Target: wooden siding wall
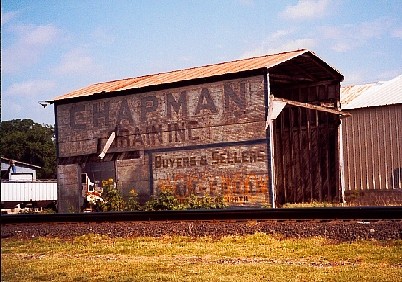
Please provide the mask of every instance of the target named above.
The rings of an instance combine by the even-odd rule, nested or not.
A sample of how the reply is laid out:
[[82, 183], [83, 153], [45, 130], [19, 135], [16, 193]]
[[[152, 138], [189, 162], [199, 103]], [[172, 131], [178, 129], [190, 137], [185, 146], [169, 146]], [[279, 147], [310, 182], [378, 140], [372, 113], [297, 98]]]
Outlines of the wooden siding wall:
[[154, 188], [158, 191], [167, 189], [175, 191], [178, 198], [185, 198], [191, 195], [202, 195], [209, 194], [213, 196], [222, 195], [227, 203], [234, 205], [239, 204], [270, 204], [268, 186], [267, 148], [265, 140], [256, 144], [224, 146], [216, 146], [185, 151], [179, 150], [168, 152], [161, 152], [152, 154], [153, 160], [153, 170]]
[[344, 155], [344, 169], [345, 191], [372, 190], [385, 190], [398, 188], [402, 189], [402, 104], [347, 110], [353, 115], [346, 119], [342, 120], [342, 132]]
[[133, 188], [138, 194], [138, 198], [141, 203], [145, 202], [149, 199], [150, 193], [150, 186], [149, 188], [150, 181], [149, 156], [142, 154], [139, 158], [135, 159], [119, 160], [116, 161], [116, 180], [119, 188], [123, 193], [123, 197], [127, 198], [130, 196], [130, 192]]
[[79, 211], [84, 202], [84, 198], [82, 196], [81, 175], [81, 167], [77, 164], [70, 164], [68, 165], [58, 165], [57, 170], [58, 174], [57, 178], [58, 192], [58, 202], [57, 204], [58, 208], [58, 212], [62, 213], [75, 212]]
[[[275, 166], [275, 174], [276, 202], [279, 206], [288, 203], [295, 203], [315, 201], [340, 201], [340, 180], [338, 150], [338, 135], [339, 117], [330, 113], [297, 107], [286, 106], [274, 123], [275, 129], [275, 152], [274, 156]], [[339, 85], [319, 85], [285, 90], [276, 89], [275, 96], [304, 102], [317, 103], [323, 102], [336, 105], [339, 92]]]
[[106, 98], [57, 105], [58, 157], [65, 157], [94, 154], [99, 154], [99, 150], [103, 148], [112, 131], [116, 131], [116, 138], [108, 152], [120, 152], [134, 150], [154, 150], [158, 149], [227, 142], [235, 142], [265, 138], [264, 76], [260, 75], [248, 78], [222, 81], [158, 91], [149, 92]]
[[[267, 141], [265, 126], [267, 93], [264, 88], [265, 75], [254, 76], [148, 92], [113, 96], [101, 99], [80, 101], [58, 105], [56, 111], [57, 117], [59, 164], [65, 162], [66, 166], [78, 159], [86, 159], [78, 156], [92, 156], [88, 160], [95, 162], [101, 162], [97, 157], [112, 132], [116, 132], [116, 137], [103, 162], [114, 157], [108, 157], [121, 152], [136, 151], [140, 152], [134, 159], [114, 159], [117, 185], [126, 196], [133, 187], [143, 200], [164, 189], [170, 189], [179, 197], [210, 194], [213, 196], [222, 195], [229, 204], [237, 205], [270, 204]], [[80, 162], [80, 167], [90, 176], [91, 181], [103, 179], [92, 179], [90, 170], [103, 166]], [[61, 189], [69, 189], [72, 187], [64, 185]], [[61, 169], [58, 174], [64, 174], [65, 170]]]

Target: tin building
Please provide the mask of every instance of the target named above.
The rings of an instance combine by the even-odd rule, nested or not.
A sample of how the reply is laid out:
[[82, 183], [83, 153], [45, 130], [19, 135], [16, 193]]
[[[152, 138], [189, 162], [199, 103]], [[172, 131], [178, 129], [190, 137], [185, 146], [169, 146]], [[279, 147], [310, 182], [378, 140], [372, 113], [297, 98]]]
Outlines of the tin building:
[[402, 117], [402, 74], [389, 81], [360, 85], [354, 85], [342, 87], [341, 94], [342, 108], [351, 113], [352, 117], [342, 120], [344, 171], [344, 183], [346, 196], [352, 201], [356, 201], [362, 204], [387, 204], [402, 203], [402, 131], [401, 127]]
[[125, 197], [133, 187], [139, 194], [140, 200], [145, 201], [162, 189], [171, 189], [179, 199], [192, 195], [222, 195], [229, 205], [266, 205], [274, 207], [289, 202], [305, 202], [313, 200], [341, 201], [339, 159], [339, 126], [342, 113], [339, 109], [341, 74], [313, 53], [305, 49], [163, 73], [94, 84], [50, 100], [55, 105], [58, 163], [59, 211], [79, 210], [83, 200], [81, 190], [81, 174], [85, 172], [95, 185], [105, 179], [113, 178]]
[[1, 157], [1, 180], [20, 181], [36, 181], [36, 175], [37, 175], [36, 171], [42, 167], [35, 165], [11, 159], [5, 157]]
[[[37, 170], [42, 167], [35, 165], [4, 157], [1, 157], [1, 169], [0, 204], [2, 213], [18, 213], [22, 208], [30, 204], [32, 208], [54, 208], [54, 202], [57, 201], [57, 185], [56, 181], [45, 181], [37, 180]], [[20, 205], [18, 209], [15, 209], [16, 205]]]

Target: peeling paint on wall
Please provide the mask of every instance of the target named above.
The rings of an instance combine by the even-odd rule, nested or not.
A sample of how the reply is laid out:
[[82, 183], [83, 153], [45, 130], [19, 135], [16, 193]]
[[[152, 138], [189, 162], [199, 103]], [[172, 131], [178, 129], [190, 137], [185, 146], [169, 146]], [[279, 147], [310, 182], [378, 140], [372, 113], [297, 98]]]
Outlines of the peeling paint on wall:
[[266, 148], [266, 143], [261, 145], [239, 146], [220, 147], [187, 151], [179, 151], [163, 153], [158, 153], [153, 155], [153, 176], [154, 186], [157, 193], [161, 190], [168, 190], [173, 191], [178, 198], [185, 198], [191, 195], [201, 196], [205, 195], [216, 196], [223, 196], [225, 201], [231, 204], [245, 204], [249, 205], [258, 204], [265, 204], [269, 203], [268, 183], [268, 174]]

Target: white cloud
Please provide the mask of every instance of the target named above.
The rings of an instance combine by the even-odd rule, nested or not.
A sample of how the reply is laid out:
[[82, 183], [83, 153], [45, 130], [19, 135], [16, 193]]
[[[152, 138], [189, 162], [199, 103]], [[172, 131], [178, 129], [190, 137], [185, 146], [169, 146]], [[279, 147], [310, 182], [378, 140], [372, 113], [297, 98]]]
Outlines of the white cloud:
[[346, 80], [342, 82], [342, 86], [350, 85], [363, 84], [390, 80], [396, 77], [401, 74], [402, 69], [395, 68], [393, 69], [382, 70], [374, 69], [365, 69], [349, 70], [351, 71], [346, 70], [344, 74]]
[[8, 23], [9, 22], [19, 14], [20, 13], [15, 11], [11, 12], [5, 12], [1, 11], [1, 26], [3, 26], [3, 25]]
[[272, 34], [271, 34], [270, 38], [275, 39], [279, 39], [290, 35], [294, 33], [294, 31], [292, 30], [278, 30], [276, 31]]
[[395, 38], [399, 38], [402, 39], [402, 27], [398, 28], [397, 28], [391, 31], [391, 36]]
[[338, 42], [334, 42], [331, 46], [330, 48], [334, 51], [339, 53], [343, 53], [351, 50], [355, 48], [357, 44], [355, 44], [357, 43], [352, 41], [348, 42], [344, 41], [340, 41]]
[[22, 27], [21, 32], [24, 36], [21, 41], [24, 45], [33, 46], [45, 46], [51, 43], [57, 36], [59, 32], [59, 31], [55, 26], [51, 25], [42, 25], [40, 26], [26, 26]]
[[377, 19], [377, 20], [369, 22], [363, 22], [360, 24], [356, 26], [356, 32], [358, 37], [364, 39], [378, 38], [383, 34], [387, 31], [386, 30], [390, 27], [391, 22], [387, 19]]
[[34, 99], [25, 99], [25, 101], [23, 97], [17, 97], [13, 98], [9, 97], [3, 101], [2, 116], [2, 120], [23, 119], [31, 119], [36, 122], [48, 124], [54, 124], [54, 115], [53, 106], [49, 106], [44, 109], [38, 102], [38, 100]]
[[93, 37], [94, 42], [96, 42], [103, 45], [110, 45], [115, 43], [115, 36], [114, 36], [112, 31], [108, 28], [107, 29], [99, 27], [98, 27], [91, 33], [92, 39]]
[[89, 73], [94, 72], [97, 68], [93, 59], [83, 48], [76, 48], [63, 55], [61, 59], [60, 65], [56, 69], [57, 74], [85, 74]]
[[30, 81], [26, 81], [19, 83], [15, 83], [11, 85], [4, 91], [4, 95], [8, 97], [18, 96], [19, 97], [30, 97], [39, 96], [43, 93], [48, 93], [56, 88], [56, 83], [52, 81], [48, 80], [28, 80]]
[[290, 51], [300, 49], [313, 49], [316, 45], [316, 40], [311, 38], [298, 38], [300, 39], [295, 39], [284, 42], [279, 46], [273, 49], [269, 50], [271, 52], [269, 53], [274, 53], [286, 51]]
[[380, 81], [385, 81], [390, 80], [402, 74], [402, 68], [398, 68], [394, 69], [390, 69], [378, 72], [377, 74], [379, 82]]
[[313, 49], [317, 43], [315, 39], [311, 38], [294, 38], [294, 35], [298, 33], [292, 30], [278, 30], [267, 37], [265, 41], [261, 42], [259, 46], [255, 47], [250, 50], [243, 53], [241, 58], [245, 58], [264, 55], [267, 54], [272, 54], [287, 51], [291, 51], [299, 49]]
[[254, 5], [254, 0], [238, 0], [241, 5], [250, 6], [250, 5]]
[[386, 19], [379, 19], [369, 22], [365, 22], [358, 24], [350, 25], [352, 24], [347, 24], [339, 26], [326, 26], [318, 28], [318, 32], [325, 42], [329, 43], [330, 47], [333, 51], [340, 52], [346, 52], [352, 50], [361, 46], [365, 44], [369, 41], [373, 39], [380, 38], [386, 33], [390, 26], [390, 21]]
[[280, 15], [282, 17], [286, 19], [297, 20], [320, 18], [326, 15], [327, 11], [330, 6], [330, 0], [299, 0], [296, 5], [288, 5], [285, 9]]
[[2, 51], [1, 61], [2, 67], [2, 72], [7, 73], [14, 73], [20, 71], [20, 70], [33, 65], [39, 60], [48, 46], [54, 44], [60, 33], [59, 29], [52, 25], [42, 25], [38, 26], [32, 25], [20, 25], [12, 28], [12, 31], [17, 35], [17, 40], [12, 45], [5, 47]]
[[20, 103], [15, 102], [8, 100], [9, 101], [5, 100], [7, 101], [2, 101], [2, 120], [10, 120], [20, 118], [24, 113], [23, 108]]
[[[343, 73], [345, 79], [342, 83], [341, 82], [342, 86], [355, 85], [369, 83], [367, 80], [366, 82], [366, 80], [368, 76], [367, 71], [363, 70], [357, 70], [351, 71], [345, 70]], [[375, 81], [370, 81], [373, 82]]]

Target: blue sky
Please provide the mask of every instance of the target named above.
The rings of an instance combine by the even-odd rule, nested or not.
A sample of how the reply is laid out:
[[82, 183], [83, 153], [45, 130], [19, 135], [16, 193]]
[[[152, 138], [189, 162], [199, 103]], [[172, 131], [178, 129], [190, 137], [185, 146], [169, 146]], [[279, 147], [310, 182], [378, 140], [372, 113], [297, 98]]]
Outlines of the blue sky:
[[47, 100], [94, 83], [139, 76], [261, 55], [306, 48], [311, 50], [346, 77], [342, 85], [359, 84], [391, 79], [402, 73], [402, 0], [396, 0], [231, 0], [76, 0], [1, 0], [1, 120], [30, 118], [39, 123], [54, 124], [53, 106], [42, 108], [37, 101]]

